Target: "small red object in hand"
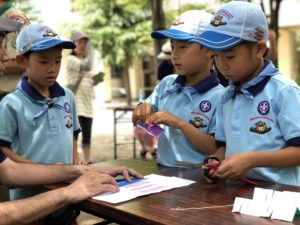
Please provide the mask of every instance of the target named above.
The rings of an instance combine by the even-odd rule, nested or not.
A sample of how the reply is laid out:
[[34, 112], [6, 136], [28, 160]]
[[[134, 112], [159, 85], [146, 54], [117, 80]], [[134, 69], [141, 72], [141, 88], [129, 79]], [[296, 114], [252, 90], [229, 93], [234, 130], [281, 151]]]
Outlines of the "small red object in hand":
[[[245, 178], [240, 178], [239, 180], [243, 182], [245, 182], [252, 185], [256, 185], [256, 182], [250, 180]], [[209, 169], [217, 170], [219, 166], [217, 165], [209, 164], [204, 165]]]

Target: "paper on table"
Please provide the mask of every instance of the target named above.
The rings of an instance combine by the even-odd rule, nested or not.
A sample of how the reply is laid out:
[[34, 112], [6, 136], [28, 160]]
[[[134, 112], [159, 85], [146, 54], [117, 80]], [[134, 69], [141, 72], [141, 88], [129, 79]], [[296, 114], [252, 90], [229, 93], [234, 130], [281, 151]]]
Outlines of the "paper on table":
[[232, 212], [239, 212], [245, 214], [254, 216], [267, 217], [271, 217], [271, 219], [275, 219], [287, 221], [293, 221], [296, 210], [300, 205], [300, 193], [294, 192], [289, 192], [285, 191], [283, 192], [266, 189], [258, 188], [254, 189], [253, 199], [248, 199], [236, 197], [233, 207]]
[[153, 174], [149, 175], [145, 176], [145, 178], [137, 182], [130, 183], [127, 185], [120, 187], [120, 191], [116, 193], [106, 193], [93, 197], [93, 199], [99, 200], [111, 203], [118, 203], [130, 200], [140, 196], [156, 193], [171, 189], [190, 185], [191, 184], [196, 182], [194, 181], [176, 177], [171, 177]]
[[285, 191], [283, 192], [279, 192], [276, 200], [280, 201], [278, 202], [280, 203], [276, 203], [275, 208], [274, 206], [273, 212], [271, 217], [272, 219], [276, 219], [288, 221], [292, 222], [297, 208], [297, 202], [299, 193]]

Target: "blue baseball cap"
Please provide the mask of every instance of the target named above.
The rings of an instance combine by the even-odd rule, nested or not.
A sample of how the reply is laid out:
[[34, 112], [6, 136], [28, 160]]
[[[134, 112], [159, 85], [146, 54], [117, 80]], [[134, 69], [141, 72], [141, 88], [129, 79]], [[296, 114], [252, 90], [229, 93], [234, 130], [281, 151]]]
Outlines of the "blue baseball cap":
[[22, 25], [22, 23], [18, 22], [15, 20], [10, 19], [6, 18], [0, 18], [0, 31], [3, 32], [12, 32], [20, 30], [20, 29]]
[[163, 39], [168, 38], [174, 40], [181, 41], [185, 41], [189, 40], [194, 37], [197, 36], [203, 32], [209, 23], [211, 19], [212, 15], [204, 10], [190, 10], [183, 13], [177, 18], [175, 20], [170, 28], [165, 30], [155, 31], [151, 33], [152, 38], [157, 39]]
[[58, 46], [60, 46], [65, 49], [73, 49], [76, 47], [74, 43], [70, 41], [61, 40], [59, 36], [49, 27], [42, 24], [30, 24], [22, 30], [21, 31], [18, 36], [16, 42], [16, 49], [19, 54], [24, 54], [27, 52], [36, 52], [45, 50]]
[[217, 51], [221, 51], [231, 49], [239, 44], [244, 41], [255, 42], [261, 41], [268, 42], [268, 23], [265, 15], [262, 10], [260, 6], [244, 1], [233, 1], [223, 5], [213, 16], [211, 21], [207, 28], [203, 33], [189, 41], [191, 43], [197, 43], [209, 49]]

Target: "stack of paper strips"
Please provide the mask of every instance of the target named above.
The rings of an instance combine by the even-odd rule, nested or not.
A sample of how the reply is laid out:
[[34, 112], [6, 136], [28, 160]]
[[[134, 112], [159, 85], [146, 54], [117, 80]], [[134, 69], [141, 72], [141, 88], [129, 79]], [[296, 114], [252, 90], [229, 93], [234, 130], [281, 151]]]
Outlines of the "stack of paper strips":
[[130, 200], [140, 196], [147, 195], [164, 191], [189, 185], [196, 182], [194, 181], [176, 177], [171, 177], [153, 174], [151, 174], [144, 177], [144, 179], [140, 179], [134, 180], [130, 183], [122, 181], [122, 183], [119, 183], [120, 191], [116, 193], [105, 193], [92, 198], [95, 199], [111, 203], [118, 203]]
[[300, 193], [295, 192], [283, 191], [283, 192], [260, 188], [255, 188], [254, 190], [253, 199], [249, 199], [237, 197], [235, 199], [233, 208], [231, 212], [241, 212], [239, 213], [260, 217], [269, 217], [273, 219], [288, 221], [292, 222], [296, 212], [300, 207]]

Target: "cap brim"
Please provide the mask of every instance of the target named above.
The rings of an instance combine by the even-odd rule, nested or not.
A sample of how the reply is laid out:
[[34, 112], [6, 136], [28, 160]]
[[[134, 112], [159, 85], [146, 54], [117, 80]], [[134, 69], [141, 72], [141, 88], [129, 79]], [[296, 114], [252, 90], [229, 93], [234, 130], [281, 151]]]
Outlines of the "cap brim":
[[16, 21], [11, 19], [4, 18], [0, 18], [0, 31], [3, 32], [3, 31], [6, 32], [12, 32], [20, 30], [20, 29], [22, 25], [22, 23]]
[[192, 39], [194, 36], [185, 32], [180, 31], [175, 29], [169, 29], [167, 30], [155, 31], [151, 33], [151, 37], [155, 39], [163, 39], [168, 38], [173, 40], [182, 41], [186, 41]]
[[57, 39], [51, 39], [38, 43], [33, 47], [29, 50], [34, 52], [37, 51], [41, 51], [58, 46], [62, 47], [64, 49], [74, 49], [76, 46], [73, 42], [69, 41], [65, 41]]
[[190, 40], [189, 39], [189, 43], [197, 43], [209, 49], [216, 51], [221, 51], [228, 50], [236, 46], [242, 42], [244, 41], [242, 39], [226, 35], [211, 31], [207, 31], [194, 38]]

